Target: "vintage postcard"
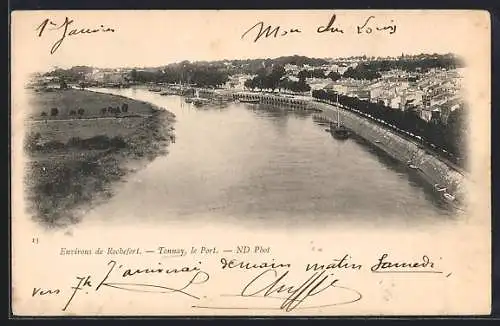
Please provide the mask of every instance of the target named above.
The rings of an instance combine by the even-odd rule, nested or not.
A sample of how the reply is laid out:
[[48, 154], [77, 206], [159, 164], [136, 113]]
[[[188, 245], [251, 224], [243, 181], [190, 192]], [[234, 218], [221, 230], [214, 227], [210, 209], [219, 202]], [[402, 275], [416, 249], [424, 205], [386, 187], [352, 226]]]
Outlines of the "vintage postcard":
[[455, 10], [333, 10], [19, 11], [11, 14], [12, 308], [15, 316], [151, 316], [230, 315], [331, 316], [466, 315], [489, 314], [491, 305], [490, 120], [490, 17], [487, 11]]

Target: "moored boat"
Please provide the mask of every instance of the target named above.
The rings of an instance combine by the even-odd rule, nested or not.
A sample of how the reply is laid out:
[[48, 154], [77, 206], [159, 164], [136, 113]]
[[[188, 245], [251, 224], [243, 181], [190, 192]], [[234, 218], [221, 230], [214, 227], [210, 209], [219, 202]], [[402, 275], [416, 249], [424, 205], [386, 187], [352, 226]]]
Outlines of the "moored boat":
[[337, 123], [335, 124], [331, 123], [330, 126], [330, 131], [332, 135], [335, 139], [344, 140], [349, 138], [350, 134], [350, 130], [340, 123], [340, 113], [338, 109], [337, 110]]
[[332, 135], [335, 139], [344, 140], [349, 138], [350, 134], [350, 132], [345, 126], [341, 125], [339, 126], [331, 127], [331, 131]]
[[208, 104], [209, 102], [209, 100], [204, 98], [193, 98], [192, 101], [195, 106], [199, 107], [205, 104]]
[[455, 196], [446, 192], [444, 192], [443, 195], [444, 198], [449, 201], [453, 201], [455, 200]]
[[413, 164], [408, 164], [408, 167], [415, 170], [419, 170], [418, 166], [417, 166]]
[[434, 187], [434, 189], [438, 192], [443, 192], [447, 190], [447, 187], [441, 186], [439, 184], [435, 184]]

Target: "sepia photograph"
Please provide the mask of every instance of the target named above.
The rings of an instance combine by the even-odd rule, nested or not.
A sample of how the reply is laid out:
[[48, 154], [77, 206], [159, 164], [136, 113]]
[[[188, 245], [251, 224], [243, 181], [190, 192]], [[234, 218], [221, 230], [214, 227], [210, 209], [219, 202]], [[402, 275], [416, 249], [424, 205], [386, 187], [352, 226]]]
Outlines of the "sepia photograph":
[[[12, 13], [12, 67], [13, 301], [21, 313], [36, 315], [82, 315], [308, 314], [333, 315], [452, 314], [487, 312], [489, 308], [490, 221], [489, 150], [489, 15], [480, 11], [319, 10], [245, 11], [37, 11]], [[41, 271], [26, 268], [43, 259]]]

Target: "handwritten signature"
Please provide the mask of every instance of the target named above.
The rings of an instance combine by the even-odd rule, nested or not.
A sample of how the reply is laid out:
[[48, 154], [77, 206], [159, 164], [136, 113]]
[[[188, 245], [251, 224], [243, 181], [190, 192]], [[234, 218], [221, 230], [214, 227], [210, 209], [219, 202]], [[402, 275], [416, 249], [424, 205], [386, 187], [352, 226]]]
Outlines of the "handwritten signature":
[[52, 46], [49, 53], [54, 54], [58, 50], [65, 39], [72, 36], [79, 35], [87, 35], [102, 32], [102, 33], [115, 32], [114, 28], [105, 27], [104, 25], [100, 25], [99, 27], [95, 28], [69, 28], [74, 26], [74, 20], [67, 17], [65, 19], [61, 24], [56, 23], [48, 18], [44, 19], [40, 25], [35, 29], [38, 33], [37, 36], [42, 37], [48, 31], [59, 31], [60, 37]]
[[321, 304], [307, 306], [307, 308], [316, 308], [353, 303], [362, 299], [362, 294], [355, 289], [339, 285], [339, 279], [334, 276], [334, 274], [324, 271], [312, 273], [304, 282], [294, 285], [290, 285], [287, 281], [290, 271], [286, 271], [279, 274], [275, 269], [268, 269], [259, 274], [248, 283], [244, 287], [240, 294], [241, 297], [257, 297], [281, 299], [282, 303], [279, 308], [288, 312], [297, 308], [310, 298], [318, 295], [327, 291], [337, 290], [347, 290], [352, 296], [347, 299], [336, 299], [334, 293], [330, 293], [328, 296], [324, 296]]
[[[243, 39], [248, 35], [255, 31], [253, 39], [254, 43], [262, 39], [283, 37], [288, 35], [302, 33], [303, 29], [297, 27], [287, 28], [280, 26], [276, 26], [265, 24], [262, 20], [249, 28], [242, 34], [241, 39]], [[374, 15], [368, 17], [360, 24], [356, 26], [356, 34], [371, 34], [377, 32], [382, 32], [387, 31], [389, 35], [396, 32], [397, 27], [393, 20], [389, 20], [389, 24], [381, 24], [377, 21]], [[316, 33], [321, 34], [328, 32], [333, 33], [344, 34], [346, 30], [337, 24], [337, 15], [333, 14], [327, 24], [319, 26], [316, 30]]]

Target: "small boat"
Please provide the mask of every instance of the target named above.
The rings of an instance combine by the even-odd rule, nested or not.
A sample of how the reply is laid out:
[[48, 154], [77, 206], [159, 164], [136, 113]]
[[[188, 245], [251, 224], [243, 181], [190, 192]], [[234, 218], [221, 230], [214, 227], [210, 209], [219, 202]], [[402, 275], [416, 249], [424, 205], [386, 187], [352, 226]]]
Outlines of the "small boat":
[[407, 161], [407, 166], [412, 169], [419, 170], [419, 167], [413, 164], [414, 163], [410, 160]]
[[193, 99], [192, 100], [193, 104], [198, 107], [200, 107], [205, 104], [208, 104], [209, 102], [209, 100], [208, 99], [200, 98], [195, 98]]
[[439, 192], [443, 192], [447, 190], [447, 187], [440, 186], [439, 184], [435, 184], [434, 187], [435, 190]]
[[152, 88], [148, 89], [149, 91], [154, 92], [161, 92], [161, 88]]
[[453, 201], [455, 200], [455, 196], [446, 192], [444, 192], [443, 195], [443, 197], [449, 201]]
[[337, 109], [337, 123], [335, 126], [332, 122], [330, 125], [330, 131], [335, 139], [341, 140], [345, 140], [349, 138], [350, 134], [350, 131], [345, 126], [340, 123], [340, 113]]
[[345, 127], [341, 125], [342, 126], [338, 126], [331, 129], [331, 132], [334, 138], [341, 140], [343, 140], [348, 139], [350, 135], [350, 131]]

